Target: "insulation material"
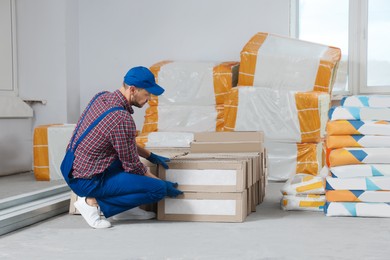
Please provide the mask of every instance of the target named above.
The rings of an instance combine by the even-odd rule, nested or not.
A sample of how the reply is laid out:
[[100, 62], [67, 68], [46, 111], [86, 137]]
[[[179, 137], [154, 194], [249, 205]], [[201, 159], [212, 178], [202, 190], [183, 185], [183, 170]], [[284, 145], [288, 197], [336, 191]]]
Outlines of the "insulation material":
[[317, 175], [323, 166], [322, 159], [323, 150], [322, 149], [322, 143], [289, 143], [266, 142], [265, 145], [268, 157], [268, 176], [269, 180], [281, 181], [285, 181], [297, 173], [304, 173], [313, 175]]
[[370, 120], [385, 120], [390, 121], [390, 108], [383, 108], [361, 107], [343, 107], [337, 106], [339, 107], [332, 107], [329, 111], [329, 120], [359, 120], [363, 121]]
[[241, 51], [241, 59], [238, 85], [243, 86], [256, 86], [269, 88], [273, 88], [277, 90], [311, 91], [312, 90], [331, 93], [338, 64], [341, 58], [341, 50], [337, 48], [285, 37], [259, 32], [251, 38]]
[[326, 144], [328, 149], [334, 149], [346, 147], [360, 147], [365, 148], [386, 147], [390, 147], [390, 136], [364, 135], [328, 135], [326, 139]]
[[326, 216], [338, 216], [359, 217], [390, 217], [390, 203], [377, 203], [355, 202], [326, 202], [324, 209]]
[[287, 180], [287, 181], [282, 188], [281, 191], [283, 195], [292, 195], [313, 194], [325, 194], [324, 183], [324, 178], [319, 176], [315, 176], [307, 174], [300, 174], [298, 173]]
[[381, 95], [367, 96], [358, 96], [354, 95], [356, 96], [351, 96], [343, 97], [340, 102], [341, 106], [346, 107], [382, 107], [382, 108], [386, 107], [390, 107], [390, 96]]
[[381, 135], [390, 136], [390, 122], [386, 121], [379, 121], [375, 120], [371, 121], [349, 120], [339, 120], [335, 121], [328, 121], [326, 129], [328, 135]]
[[63, 178], [60, 170], [60, 166], [64, 157], [66, 149], [73, 132], [75, 125], [73, 124], [66, 125], [54, 124], [49, 125], [43, 125], [39, 126], [34, 129], [33, 145], [34, 161], [34, 173], [36, 180], [43, 181], [55, 180]]
[[390, 191], [376, 191], [354, 190], [331, 190], [326, 192], [326, 200], [329, 202], [390, 202]]
[[48, 147], [49, 163], [50, 179], [53, 180], [59, 179], [63, 179], [62, 173], [60, 167], [65, 155], [67, 147], [71, 138], [76, 125], [74, 124], [65, 124], [65, 125], [49, 127], [47, 132], [48, 136]]
[[225, 104], [225, 131], [263, 131], [268, 140], [284, 142], [319, 142], [324, 135], [327, 119], [327, 114], [329, 107], [329, 95], [319, 92], [309, 92], [303, 93], [299, 92], [276, 90], [266, 88], [254, 87], [238, 87], [231, 90]]
[[318, 211], [322, 212], [325, 204], [326, 200], [324, 195], [316, 195], [310, 194], [308, 195], [284, 195], [281, 200], [281, 208], [284, 210], [292, 210], [313, 211]]
[[333, 177], [338, 178], [346, 178], [365, 177], [386, 176], [390, 176], [390, 164], [368, 164], [366, 165], [363, 164], [359, 165], [347, 165], [332, 167], [330, 168], [331, 174]]
[[[153, 96], [149, 102], [149, 106], [146, 110], [144, 124], [142, 132], [145, 133], [159, 131], [180, 131], [193, 132], [223, 130], [223, 106], [225, 97], [230, 89], [236, 85], [238, 70], [238, 62], [188, 62], [164, 61], [154, 64], [150, 69], [154, 74], [157, 82], [166, 89], [164, 94], [158, 97]], [[172, 122], [177, 122], [173, 127]], [[200, 122], [199, 129], [197, 127]]]
[[334, 178], [330, 176], [326, 178], [326, 190], [362, 190], [373, 191], [386, 190], [390, 190], [390, 176], [376, 177], [367, 177], [345, 178]]
[[390, 148], [341, 148], [335, 149], [330, 151], [329, 156], [329, 161], [330, 167], [345, 165], [360, 164], [383, 164], [390, 163]]

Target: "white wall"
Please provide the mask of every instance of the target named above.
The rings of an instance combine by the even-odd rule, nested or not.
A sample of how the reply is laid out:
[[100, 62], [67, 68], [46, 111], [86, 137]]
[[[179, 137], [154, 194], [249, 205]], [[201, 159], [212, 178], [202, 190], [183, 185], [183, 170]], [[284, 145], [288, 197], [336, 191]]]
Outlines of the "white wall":
[[[154, 0], [114, 0], [79, 0], [80, 84], [81, 108], [83, 109], [94, 93], [103, 90], [114, 90], [120, 87], [125, 73], [131, 67], [140, 65], [149, 66], [163, 59], [201, 61], [205, 60], [216, 61], [239, 60], [240, 51], [247, 41], [256, 33], [260, 31], [269, 32], [288, 36], [289, 28], [289, 0], [173, 0], [158, 1]], [[142, 127], [144, 110], [135, 109], [135, 118], [138, 128]]]
[[[40, 99], [48, 101], [46, 105], [34, 104], [34, 126], [42, 124], [67, 122], [74, 123], [92, 96], [97, 92], [103, 90], [114, 90], [120, 87], [124, 75], [130, 67], [139, 65], [148, 66], [165, 59], [198, 61], [207, 60], [219, 61], [238, 60], [240, 52], [245, 43], [257, 32], [262, 31], [284, 35], [288, 35], [289, 27], [289, 0], [172, 0], [114, 0], [16, 0], [17, 22], [18, 78], [20, 96], [24, 99]], [[135, 115], [136, 123], [140, 129], [143, 122], [143, 110], [136, 110]]]

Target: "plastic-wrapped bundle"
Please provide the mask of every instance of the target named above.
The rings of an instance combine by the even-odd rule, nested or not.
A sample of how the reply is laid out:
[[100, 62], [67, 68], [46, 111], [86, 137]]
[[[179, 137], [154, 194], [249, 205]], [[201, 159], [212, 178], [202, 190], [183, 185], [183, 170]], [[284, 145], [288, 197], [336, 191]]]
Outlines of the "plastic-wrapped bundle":
[[315, 194], [319, 195], [320, 194], [324, 194], [325, 192], [324, 178], [320, 176], [315, 176], [306, 174], [302, 174], [298, 173], [287, 180], [283, 187], [282, 187], [281, 191], [283, 195], [296, 195]]
[[390, 136], [390, 122], [381, 120], [381, 121], [374, 120], [374, 121], [347, 120], [346, 120], [339, 120], [335, 121], [328, 121], [326, 129], [328, 135], [381, 135]]
[[390, 176], [383, 176], [381, 177], [367, 177], [345, 178], [340, 178], [326, 177], [326, 190], [362, 190], [373, 191], [386, 190], [390, 190]]
[[390, 121], [390, 108], [365, 107], [342, 107], [338, 106], [336, 107], [332, 107], [329, 111], [329, 120], [360, 120], [364, 121], [371, 120], [385, 120]]
[[290, 38], [259, 32], [252, 37], [243, 48], [241, 52], [241, 59], [238, 85], [243, 86], [254, 86], [270, 88], [281, 90], [310, 91], [318, 91], [331, 93], [338, 64], [341, 58], [341, 52], [339, 48], [332, 47]]
[[377, 164], [375, 163], [384, 164], [390, 164], [390, 148], [341, 148], [335, 149], [330, 151], [329, 156], [329, 166], [331, 167], [344, 165], [361, 164]]
[[284, 195], [281, 200], [281, 208], [284, 210], [292, 210], [313, 211], [323, 211], [324, 206], [326, 202], [325, 197], [324, 195], [317, 195], [309, 194], [307, 195]]
[[326, 142], [327, 148], [332, 149], [347, 147], [360, 147], [364, 148], [385, 147], [390, 147], [390, 136], [366, 135], [328, 135], [326, 138]]
[[390, 203], [385, 203], [353, 202], [326, 202], [324, 209], [326, 216], [338, 216], [359, 217], [390, 217]]
[[318, 175], [323, 165], [323, 152], [322, 143], [288, 143], [270, 142], [266, 141], [265, 146], [267, 150], [268, 160], [268, 179], [277, 181], [286, 180], [293, 176], [297, 173], [301, 173], [313, 175]]
[[145, 119], [142, 131], [144, 133], [159, 131], [174, 132], [192, 132], [215, 131], [222, 131], [224, 126], [223, 121], [223, 106], [225, 97], [230, 89], [236, 85], [239, 62], [185, 62], [163, 61], [153, 65], [150, 69], [154, 74], [157, 82], [166, 89], [164, 94], [158, 97], [152, 96], [145, 114]]
[[367, 165], [361, 164], [363, 165], [345, 165], [333, 167], [330, 168], [330, 170], [332, 177], [339, 178], [348, 178], [363, 177], [386, 176], [390, 176], [390, 164], [365, 164]]
[[329, 108], [329, 95], [319, 92], [302, 92], [275, 90], [267, 88], [255, 87], [238, 87], [230, 90], [229, 94], [225, 102], [225, 131], [264, 131], [267, 140], [285, 142], [319, 142], [324, 135], [327, 119], [327, 112]]
[[43, 181], [56, 180], [63, 179], [62, 172], [61, 174], [60, 166], [65, 155], [66, 149], [75, 127], [75, 124], [54, 124], [50, 125], [43, 125], [39, 126], [34, 129], [33, 147], [34, 159], [34, 173], [36, 180]]
[[386, 95], [374, 95], [372, 96], [351, 96], [343, 97], [340, 104], [345, 107], [390, 107], [390, 95], [384, 96]]
[[330, 191], [326, 191], [326, 200], [329, 202], [390, 202], [390, 191], [375, 191], [355, 190], [328, 190]]

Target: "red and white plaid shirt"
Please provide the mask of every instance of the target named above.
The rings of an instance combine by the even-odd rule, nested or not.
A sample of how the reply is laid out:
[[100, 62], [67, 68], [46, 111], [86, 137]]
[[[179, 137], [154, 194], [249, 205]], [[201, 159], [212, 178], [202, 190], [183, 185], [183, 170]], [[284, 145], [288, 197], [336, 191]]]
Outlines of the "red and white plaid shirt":
[[77, 125], [79, 125], [81, 117], [86, 113], [85, 117], [74, 140], [74, 144], [93, 121], [110, 108], [120, 106], [126, 110], [118, 110], [110, 113], [95, 126], [79, 145], [75, 153], [75, 159], [73, 165], [73, 177], [79, 178], [89, 179], [98, 174], [102, 173], [105, 169], [109, 167], [114, 160], [119, 159], [122, 163], [125, 172], [143, 175], [147, 172], [147, 167], [140, 161], [136, 144], [136, 126], [131, 115], [134, 111], [126, 99], [119, 90], [112, 93], [110, 92], [105, 93], [98, 97], [87, 112], [84, 110]]

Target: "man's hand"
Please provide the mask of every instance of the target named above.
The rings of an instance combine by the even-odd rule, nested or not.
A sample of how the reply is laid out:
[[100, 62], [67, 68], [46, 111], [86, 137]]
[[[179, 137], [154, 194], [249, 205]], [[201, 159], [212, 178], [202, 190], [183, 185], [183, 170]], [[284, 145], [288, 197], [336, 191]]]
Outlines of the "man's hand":
[[167, 195], [170, 197], [178, 197], [176, 196], [180, 195], [184, 193], [178, 189], [177, 190], [178, 184], [179, 183], [173, 183], [169, 181], [165, 181], [167, 189]]
[[169, 168], [167, 164], [165, 163], [170, 161], [170, 159], [169, 158], [157, 155], [153, 153], [152, 152], [148, 158], [146, 158], [146, 159], [151, 162], [155, 164], [160, 164], [166, 169], [168, 169]]

